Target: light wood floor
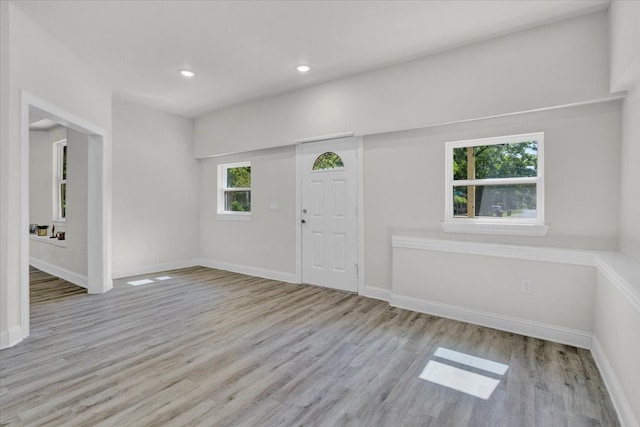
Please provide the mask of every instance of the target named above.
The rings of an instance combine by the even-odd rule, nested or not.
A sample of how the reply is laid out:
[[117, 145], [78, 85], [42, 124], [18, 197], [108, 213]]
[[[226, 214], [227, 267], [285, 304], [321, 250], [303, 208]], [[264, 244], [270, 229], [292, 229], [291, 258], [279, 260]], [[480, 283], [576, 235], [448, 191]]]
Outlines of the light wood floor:
[[[589, 351], [391, 307], [384, 302], [316, 287], [288, 284], [204, 268], [192, 268], [165, 273], [174, 279], [136, 287], [117, 280], [114, 290], [102, 295], [87, 295], [83, 290], [36, 270], [32, 271], [31, 337], [15, 347], [0, 352], [0, 425], [98, 426], [439, 426], [619, 426], [617, 417]], [[422, 368], [431, 360], [501, 380], [492, 396], [487, 401], [419, 378]], [[433, 356], [438, 346], [509, 365], [506, 375], [500, 376]]]

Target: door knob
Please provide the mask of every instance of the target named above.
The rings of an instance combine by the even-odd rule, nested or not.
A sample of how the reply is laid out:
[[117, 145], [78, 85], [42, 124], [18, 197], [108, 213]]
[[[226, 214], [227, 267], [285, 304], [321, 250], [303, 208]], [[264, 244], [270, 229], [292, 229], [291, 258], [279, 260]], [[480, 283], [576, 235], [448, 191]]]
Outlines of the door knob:
[[305, 224], [306, 222], [305, 218], [304, 220], [303, 218], [301, 221], [302, 224]]

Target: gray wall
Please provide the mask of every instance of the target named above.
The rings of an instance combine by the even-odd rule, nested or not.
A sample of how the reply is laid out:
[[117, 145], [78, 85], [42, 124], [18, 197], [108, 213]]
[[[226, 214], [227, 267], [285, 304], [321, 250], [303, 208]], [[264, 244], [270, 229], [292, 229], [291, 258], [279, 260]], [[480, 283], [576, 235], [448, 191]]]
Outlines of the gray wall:
[[620, 251], [640, 264], [640, 169], [637, 164], [640, 157], [640, 79], [630, 91], [624, 102], [622, 130], [621, 172], [620, 203]]
[[[87, 278], [87, 190], [88, 172], [87, 168], [88, 142], [87, 135], [61, 127], [57, 127], [48, 132], [30, 132], [30, 222], [50, 226], [48, 232], [52, 232], [52, 225], [56, 226], [56, 231], [66, 231], [65, 247], [61, 247], [38, 241], [30, 240], [30, 258], [64, 269], [78, 276]], [[53, 178], [52, 143], [67, 138], [67, 200], [66, 223], [53, 222], [53, 200], [52, 196]]]
[[610, 8], [610, 82], [611, 90], [627, 90], [628, 94], [624, 101], [622, 124], [621, 176], [620, 243], [620, 251], [637, 262], [640, 262], [640, 222], [638, 218], [640, 206], [640, 169], [637, 162], [640, 157], [640, 27], [637, 22], [640, 18], [640, 2], [630, 2], [614, 1]]
[[[51, 132], [47, 131], [30, 131], [30, 188], [29, 192], [30, 208], [29, 216], [31, 224], [33, 223], [51, 226], [52, 216], [52, 161]], [[63, 127], [58, 127], [55, 133], [63, 133], [59, 139], [67, 139], [67, 129]]]
[[[295, 234], [295, 147], [284, 147], [267, 150], [262, 150], [233, 155], [200, 160], [200, 251], [203, 259], [239, 266], [246, 266], [271, 272], [294, 274], [296, 257]], [[217, 219], [217, 164], [251, 161], [252, 171], [252, 210], [251, 221], [238, 221]], [[271, 210], [272, 203], [277, 204], [277, 210]]]
[[[622, 425], [635, 426], [640, 421], [640, 371], [637, 365], [640, 358], [640, 309], [632, 304], [628, 296], [621, 292], [619, 287], [610, 281], [598, 271], [595, 301], [594, 338], [594, 353], [606, 356], [598, 359], [598, 366], [603, 376], [608, 381], [607, 386], [622, 417], [626, 415], [627, 423]], [[627, 399], [628, 410], [619, 398], [621, 394]], [[617, 378], [618, 384], [615, 384], [612, 378]], [[635, 416], [635, 424], [630, 420]], [[600, 362], [603, 358], [607, 363]]]
[[[514, 259], [508, 259], [489, 256], [394, 248], [393, 253], [393, 297], [408, 298], [414, 301], [442, 304], [464, 311], [469, 310], [509, 319], [516, 319], [529, 325], [552, 325], [551, 328], [562, 328], [588, 335], [592, 332], [595, 295], [595, 272], [593, 267]], [[521, 293], [520, 284], [523, 279], [532, 281], [532, 292]], [[505, 322], [508, 331], [509, 322]]]
[[182, 262], [198, 258], [199, 250], [198, 225], [199, 221], [198, 162], [191, 156], [192, 126], [191, 120], [114, 98], [113, 104], [113, 277], [153, 271], [169, 264], [180, 266]]

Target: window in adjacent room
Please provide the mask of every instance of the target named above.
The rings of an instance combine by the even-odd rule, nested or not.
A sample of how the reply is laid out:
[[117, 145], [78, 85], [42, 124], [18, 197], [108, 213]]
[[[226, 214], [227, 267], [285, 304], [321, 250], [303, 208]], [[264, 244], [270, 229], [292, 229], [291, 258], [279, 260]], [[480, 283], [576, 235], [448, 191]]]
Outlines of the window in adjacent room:
[[545, 235], [548, 227], [544, 224], [543, 133], [526, 134], [473, 140], [450, 142], [446, 144], [446, 215], [443, 225], [444, 231], [496, 234]]
[[67, 139], [53, 143], [53, 174], [54, 178], [53, 193], [53, 219], [56, 221], [66, 221], [67, 190]]
[[242, 162], [240, 163], [234, 163], [218, 165], [218, 214], [235, 219], [250, 219], [251, 211], [251, 162]]

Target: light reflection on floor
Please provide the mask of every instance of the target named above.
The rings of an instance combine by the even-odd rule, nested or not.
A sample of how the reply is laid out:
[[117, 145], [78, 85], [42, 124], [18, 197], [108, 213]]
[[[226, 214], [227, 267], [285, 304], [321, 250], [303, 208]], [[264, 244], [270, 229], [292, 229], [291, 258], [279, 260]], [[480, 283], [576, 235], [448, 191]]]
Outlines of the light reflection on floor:
[[[419, 377], [425, 380], [483, 399], [489, 399], [501, 380], [494, 378], [444, 363], [433, 360], [429, 360]], [[433, 357], [463, 365], [497, 375], [502, 376], [507, 372], [508, 365], [503, 364], [441, 347], [438, 347], [434, 353]]]
[[142, 280], [138, 280], [127, 282], [127, 283], [133, 286], [137, 286], [152, 283], [154, 283], [154, 281], [149, 279], [140, 279]]
[[171, 277], [169, 276], [159, 276], [161, 277], [156, 277], [155, 280], [149, 279], [143, 279], [127, 282], [129, 284], [133, 286], [138, 286], [153, 283], [155, 283], [155, 281], [163, 281], [171, 279]]
[[438, 347], [434, 353], [434, 356], [441, 358], [446, 359], [462, 364], [494, 373], [500, 375], [504, 375], [509, 367], [510, 366], [500, 363], [463, 353], [440, 347]]

